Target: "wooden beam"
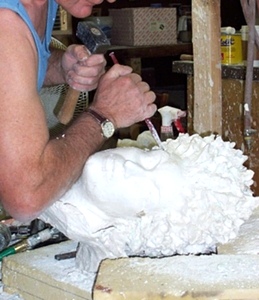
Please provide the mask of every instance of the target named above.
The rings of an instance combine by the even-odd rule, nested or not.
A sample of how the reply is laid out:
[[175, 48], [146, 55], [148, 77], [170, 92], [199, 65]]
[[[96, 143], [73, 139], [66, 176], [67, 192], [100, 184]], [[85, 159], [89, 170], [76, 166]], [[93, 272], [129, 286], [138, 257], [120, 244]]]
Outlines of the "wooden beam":
[[192, 0], [192, 15], [193, 37], [194, 69], [194, 131], [200, 134], [210, 132], [221, 134], [222, 132], [222, 109], [221, 74], [221, 61], [220, 38], [220, 28], [221, 24], [220, 15], [220, 1], [216, 0]]
[[102, 261], [98, 272], [93, 291], [93, 300], [132, 300], [145, 299], [152, 300], [210, 300], [214, 299], [223, 300], [229, 299], [236, 300], [258, 300], [259, 290], [259, 255], [221, 255], [181, 256], [176, 256], [161, 258], [142, 258], [136, 257]]

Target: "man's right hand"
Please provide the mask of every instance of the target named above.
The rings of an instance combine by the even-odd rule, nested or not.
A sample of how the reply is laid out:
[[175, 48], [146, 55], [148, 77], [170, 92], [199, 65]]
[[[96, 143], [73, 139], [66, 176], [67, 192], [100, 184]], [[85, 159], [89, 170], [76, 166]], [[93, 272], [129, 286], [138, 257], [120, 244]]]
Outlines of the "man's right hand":
[[91, 106], [97, 111], [110, 120], [115, 124], [116, 128], [121, 128], [126, 127], [150, 117], [156, 112], [157, 108], [154, 103], [155, 99], [155, 93], [151, 91], [149, 85], [145, 82], [142, 79], [138, 74], [132, 72], [132, 68], [123, 65], [115, 64], [108, 72], [101, 77], [93, 102]]

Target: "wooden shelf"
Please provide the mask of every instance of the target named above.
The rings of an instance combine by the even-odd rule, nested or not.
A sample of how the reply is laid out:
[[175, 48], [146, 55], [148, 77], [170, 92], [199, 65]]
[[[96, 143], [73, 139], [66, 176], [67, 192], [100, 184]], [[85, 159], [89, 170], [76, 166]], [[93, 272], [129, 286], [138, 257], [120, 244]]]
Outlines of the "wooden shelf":
[[136, 72], [140, 74], [141, 70], [141, 59], [146, 58], [172, 57], [176, 57], [182, 54], [192, 54], [192, 43], [179, 43], [171, 45], [147, 46], [121, 46], [111, 45], [108, 49], [106, 56], [107, 62], [112, 65], [112, 62], [109, 56], [109, 53], [114, 52], [119, 62], [122, 64], [130, 65], [134, 70]]
[[192, 54], [192, 44], [190, 43], [179, 43], [177, 44], [170, 45], [148, 46], [121, 46], [111, 45], [108, 51], [108, 53], [112, 52], [112, 51], [116, 52], [116, 56], [122, 60], [124, 59], [135, 58], [148, 58], [157, 57], [176, 56], [180, 55], [184, 53], [188, 54]]

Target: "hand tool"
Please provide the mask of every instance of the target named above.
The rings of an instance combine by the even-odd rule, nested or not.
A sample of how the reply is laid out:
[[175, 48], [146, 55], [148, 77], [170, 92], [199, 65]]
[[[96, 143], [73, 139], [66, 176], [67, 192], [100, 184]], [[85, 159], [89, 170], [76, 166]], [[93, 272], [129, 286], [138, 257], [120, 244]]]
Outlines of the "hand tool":
[[[101, 29], [94, 22], [88, 21], [81, 21], [83, 22], [78, 22], [76, 35], [83, 43], [89, 51], [90, 54], [97, 53], [105, 53], [108, 49], [110, 45], [110, 41], [109, 40]], [[58, 120], [62, 124], [68, 124], [72, 119], [75, 109], [80, 93], [80, 91], [76, 90], [71, 87], [69, 87], [62, 106], [57, 115]]]
[[47, 228], [42, 231], [38, 232], [38, 233], [31, 236], [7, 248], [1, 252], [0, 253], [0, 262], [5, 257], [19, 252], [23, 252], [27, 250], [33, 249], [35, 246], [52, 238], [60, 232], [57, 229], [53, 228]]
[[72, 258], [75, 258], [76, 256], [77, 251], [73, 251], [64, 253], [57, 254], [53, 257], [57, 260], [64, 260]]
[[11, 232], [10, 228], [6, 225], [2, 223], [0, 223], [0, 251], [4, 250], [9, 244], [11, 240]]
[[[155, 140], [159, 147], [160, 148], [163, 150], [165, 150], [165, 148], [161, 141], [161, 140], [155, 128], [150, 119], [146, 118], [145, 121], [146, 124], [151, 134]], [[114, 64], [117, 64], [118, 62], [118, 61], [114, 53], [115, 52], [111, 52], [109, 55], [111, 58]]]

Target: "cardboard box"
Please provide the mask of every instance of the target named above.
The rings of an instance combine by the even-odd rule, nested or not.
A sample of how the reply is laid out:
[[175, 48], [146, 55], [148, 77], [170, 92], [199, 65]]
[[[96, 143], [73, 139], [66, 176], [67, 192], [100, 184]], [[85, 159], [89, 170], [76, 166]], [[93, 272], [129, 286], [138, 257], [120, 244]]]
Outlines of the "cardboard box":
[[111, 44], [116, 45], [140, 46], [147, 45], [168, 45], [177, 43], [177, 21], [176, 8], [157, 8], [141, 7], [139, 8], [109, 9], [109, 13], [113, 20], [113, 24], [111, 38]]

